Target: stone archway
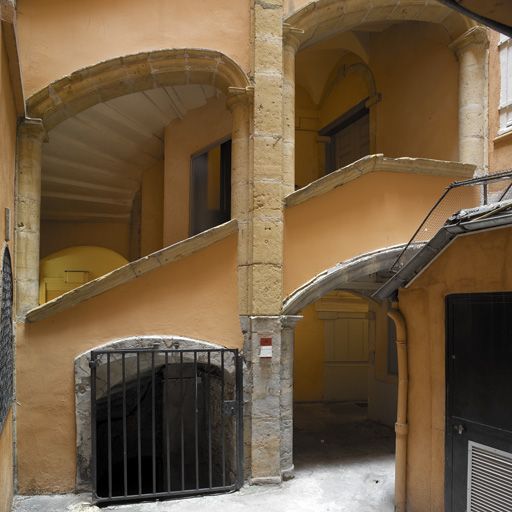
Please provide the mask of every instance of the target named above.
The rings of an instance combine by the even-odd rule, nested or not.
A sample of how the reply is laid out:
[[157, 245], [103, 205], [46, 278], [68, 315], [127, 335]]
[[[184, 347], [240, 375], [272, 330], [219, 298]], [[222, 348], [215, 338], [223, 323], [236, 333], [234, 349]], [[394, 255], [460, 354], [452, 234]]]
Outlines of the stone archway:
[[[47, 132], [69, 118], [99, 103], [128, 94], [173, 85], [199, 84], [212, 86], [226, 95], [228, 108], [232, 111], [232, 217], [243, 221], [249, 210], [245, 189], [249, 170], [249, 143], [252, 91], [252, 86], [246, 73], [230, 58], [217, 51], [205, 49], [166, 49], [119, 57], [84, 68], [54, 82], [27, 99], [27, 119], [19, 125], [17, 163], [18, 169], [17, 204], [21, 205], [16, 212], [17, 223], [16, 234], [17, 250], [26, 255], [24, 264], [17, 269], [17, 312], [20, 317], [38, 304], [39, 247], [40, 225], [42, 144]], [[247, 243], [244, 236], [239, 236], [239, 242], [241, 246]]]
[[[76, 490], [91, 490], [91, 370], [89, 365], [91, 350], [151, 349], [160, 349], [164, 350], [175, 349], [197, 350], [212, 349], [221, 349], [225, 347], [203, 341], [179, 336], [154, 336], [133, 337], [116, 340], [92, 349], [77, 356], [74, 361], [75, 389], [76, 450]], [[219, 366], [220, 362], [212, 358], [211, 364]]]
[[[301, 318], [300, 313], [302, 309], [311, 304], [329, 292], [338, 289], [357, 293], [371, 301], [371, 292], [366, 285], [373, 283], [378, 285], [379, 273], [387, 273], [403, 250], [404, 244], [381, 249], [357, 256], [349, 260], [343, 261], [319, 274], [314, 278], [297, 289], [284, 300], [282, 313], [281, 370], [281, 470], [284, 478], [292, 477], [294, 472], [293, 457], [293, 400], [294, 330], [297, 323]], [[422, 245], [411, 247], [411, 255], [415, 254]]]
[[242, 93], [251, 85], [247, 76], [234, 61], [219, 52], [203, 49], [168, 49], [119, 57], [76, 71], [70, 75], [54, 82], [27, 99], [27, 110], [30, 117], [42, 120], [45, 130], [49, 131], [62, 121], [100, 102], [131, 93], [171, 85], [202, 84], [214, 86], [227, 96]]
[[378, 0], [370, 3], [364, 0], [356, 0], [349, 2], [341, 2], [337, 0], [319, 0], [308, 4], [285, 19], [287, 25], [294, 28], [294, 34], [298, 41], [298, 48], [303, 48], [311, 45], [336, 33], [351, 30], [359, 26], [382, 22], [420, 21], [443, 24], [453, 41], [476, 25], [473, 21], [439, 3], [423, 2], [419, 4], [414, 0]]

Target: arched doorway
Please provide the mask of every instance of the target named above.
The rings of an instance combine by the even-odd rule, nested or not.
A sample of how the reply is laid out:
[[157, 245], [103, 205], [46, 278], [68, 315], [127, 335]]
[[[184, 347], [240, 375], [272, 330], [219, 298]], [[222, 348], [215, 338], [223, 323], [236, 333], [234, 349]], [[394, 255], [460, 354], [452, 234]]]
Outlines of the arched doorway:
[[[130, 261], [182, 240], [202, 229], [218, 224], [247, 211], [247, 205], [241, 204], [239, 189], [246, 181], [249, 155], [248, 148], [251, 87], [247, 76], [234, 61], [217, 51], [190, 49], [172, 49], [155, 51], [113, 59], [76, 72], [51, 84], [27, 100], [27, 109], [33, 120], [20, 126], [20, 166], [28, 166], [31, 174], [42, 176], [42, 194], [38, 196], [28, 218], [19, 220], [38, 227], [41, 214], [41, 245], [39, 249], [39, 229], [34, 228], [34, 236], [23, 239], [32, 260], [20, 271], [19, 282], [30, 282], [18, 302], [25, 311], [36, 305], [35, 288], [36, 260], [40, 249], [44, 255], [56, 243], [52, 238], [57, 234], [69, 241], [64, 245], [108, 245]], [[33, 197], [31, 181], [19, 186], [19, 197]], [[200, 160], [195, 179], [191, 180], [189, 174], [195, 167], [196, 160]], [[199, 222], [190, 212], [203, 211]], [[48, 135], [47, 144], [42, 144], [44, 134]]]
[[366, 506], [381, 510], [393, 510], [395, 470], [395, 440], [394, 425], [396, 420], [398, 391], [398, 370], [394, 326], [387, 314], [391, 304], [372, 300], [371, 295], [387, 278], [387, 272], [402, 249], [401, 245], [354, 258], [327, 270], [289, 296], [285, 302], [284, 312], [289, 315], [300, 315], [304, 318], [296, 324], [293, 343], [294, 356], [285, 362], [293, 366], [293, 427], [287, 433], [293, 441], [293, 461], [296, 479], [315, 472], [326, 485], [340, 487], [340, 499], [347, 501], [359, 499]]
[[116, 341], [79, 356], [75, 361], [77, 437], [78, 461], [77, 478], [84, 487], [92, 487], [94, 499], [98, 502], [129, 501], [143, 499], [176, 497], [236, 490], [243, 484], [242, 457], [242, 386], [241, 361], [237, 350], [181, 337], [158, 337], [154, 336]]

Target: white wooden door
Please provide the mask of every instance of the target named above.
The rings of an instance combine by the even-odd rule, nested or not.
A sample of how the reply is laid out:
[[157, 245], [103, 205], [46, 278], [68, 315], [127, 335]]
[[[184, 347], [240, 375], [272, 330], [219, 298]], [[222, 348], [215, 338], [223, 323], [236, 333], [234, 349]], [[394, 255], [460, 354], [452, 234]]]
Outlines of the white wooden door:
[[368, 318], [338, 318], [325, 321], [325, 368], [324, 395], [326, 401], [366, 401], [368, 396]]

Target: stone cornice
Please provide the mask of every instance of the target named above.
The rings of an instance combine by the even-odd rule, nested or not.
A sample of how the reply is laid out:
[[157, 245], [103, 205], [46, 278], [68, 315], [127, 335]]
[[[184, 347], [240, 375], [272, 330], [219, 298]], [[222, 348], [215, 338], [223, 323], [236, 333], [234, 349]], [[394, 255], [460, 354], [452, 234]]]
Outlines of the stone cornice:
[[456, 39], [449, 45], [452, 50], [457, 54], [469, 47], [474, 45], [479, 46], [483, 48], [488, 48], [489, 44], [489, 36], [488, 29], [482, 26], [474, 26], [460, 36]]
[[60, 296], [27, 312], [25, 322], [35, 322], [68, 309], [96, 296], [106, 292], [114, 288], [127, 283], [151, 271], [166, 265], [180, 260], [237, 232], [238, 224], [236, 220], [232, 220], [226, 223], [208, 230], [204, 232], [132, 262]]
[[415, 174], [465, 179], [471, 178], [476, 168], [474, 165], [450, 161], [435, 160], [431, 159], [402, 157], [403, 158], [388, 158], [381, 154], [377, 154], [364, 157], [357, 161], [345, 167], [335, 171], [317, 180], [297, 191], [285, 197], [285, 207], [291, 207], [333, 190], [362, 176], [374, 172], [392, 172], [408, 174]]

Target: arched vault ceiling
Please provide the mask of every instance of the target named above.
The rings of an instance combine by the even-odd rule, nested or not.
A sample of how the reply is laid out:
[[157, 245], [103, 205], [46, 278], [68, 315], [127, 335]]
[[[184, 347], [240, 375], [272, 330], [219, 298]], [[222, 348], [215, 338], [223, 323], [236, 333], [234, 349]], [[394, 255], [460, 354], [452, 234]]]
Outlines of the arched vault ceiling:
[[472, 21], [433, 0], [317, 0], [308, 3], [294, 12], [285, 19], [286, 25], [303, 30], [302, 34], [294, 33], [299, 39], [301, 48], [310, 46], [339, 33], [354, 30], [382, 30], [387, 24], [405, 21], [422, 21], [443, 24], [452, 39], [456, 38], [474, 25]]
[[42, 218], [48, 220], [129, 221], [134, 194], [140, 187], [142, 173], [162, 160], [164, 148], [164, 129], [170, 123], [185, 116], [189, 111], [206, 105], [207, 101], [220, 93], [211, 85], [175, 85], [129, 94], [97, 104], [65, 120], [49, 132], [49, 140], [43, 147], [42, 190]]

